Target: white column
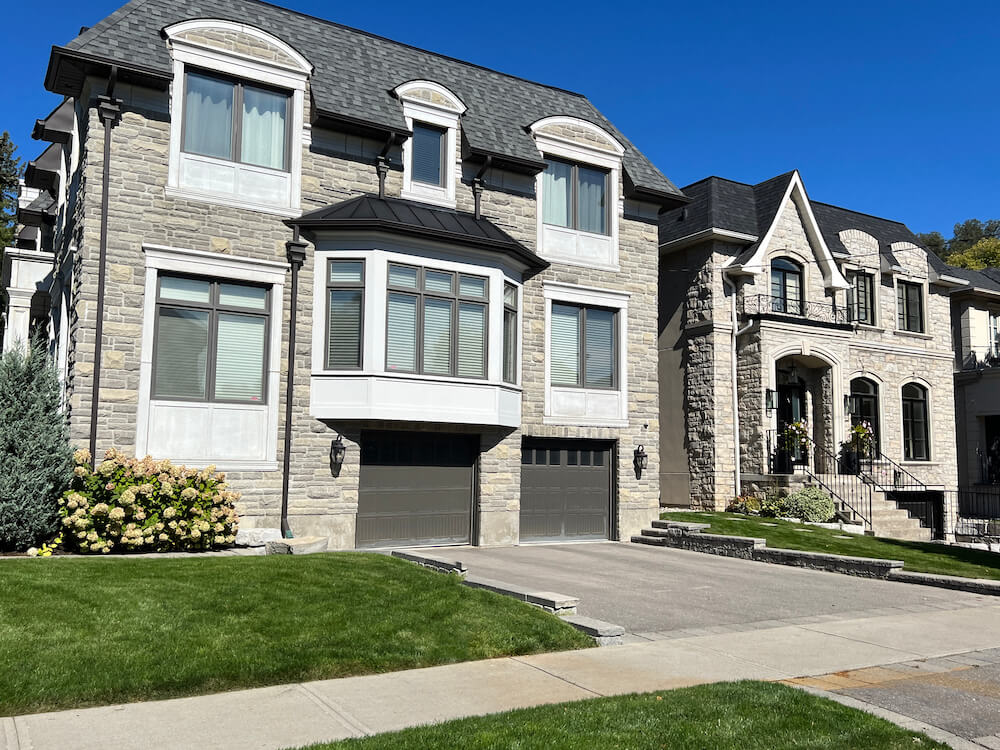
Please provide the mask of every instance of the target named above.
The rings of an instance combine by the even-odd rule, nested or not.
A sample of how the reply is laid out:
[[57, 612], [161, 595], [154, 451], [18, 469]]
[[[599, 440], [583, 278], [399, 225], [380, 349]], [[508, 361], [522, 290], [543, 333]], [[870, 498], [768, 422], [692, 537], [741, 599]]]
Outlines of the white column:
[[3, 340], [3, 350], [25, 344], [29, 341], [32, 297], [40, 290], [47, 290], [53, 269], [54, 257], [52, 253], [12, 248], [5, 248], [4, 253], [4, 265], [2, 276], [8, 298]]
[[35, 290], [28, 290], [7, 288], [8, 304], [5, 313], [6, 317], [4, 329], [3, 344], [3, 351], [11, 350], [16, 346], [22, 346], [28, 341], [29, 335], [31, 301]]

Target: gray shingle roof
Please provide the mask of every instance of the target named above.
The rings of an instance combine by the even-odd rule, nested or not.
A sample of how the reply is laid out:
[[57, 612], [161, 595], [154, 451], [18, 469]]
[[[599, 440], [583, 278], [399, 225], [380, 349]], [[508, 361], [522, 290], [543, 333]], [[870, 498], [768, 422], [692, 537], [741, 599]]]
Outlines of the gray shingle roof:
[[64, 76], [58, 66], [66, 58], [108, 61], [166, 79], [172, 73], [168, 51], [161, 35], [162, 28], [191, 18], [217, 18], [258, 26], [287, 42], [315, 66], [310, 88], [319, 114], [370, 124], [385, 130], [408, 133], [400, 104], [390, 92], [404, 82], [416, 79], [434, 80], [455, 92], [469, 108], [462, 120], [463, 134], [472, 152], [508, 157], [539, 166], [540, 155], [525, 128], [543, 117], [568, 114], [607, 129], [627, 147], [623, 159], [628, 182], [644, 193], [683, 200], [683, 194], [626, 139], [584, 96], [511, 76], [255, 0], [133, 0], [61, 48], [55, 48], [46, 84], [61, 93], [74, 93], [60, 88]]
[[298, 226], [309, 234], [319, 230], [374, 230], [455, 242], [465, 247], [476, 247], [509, 255], [537, 271], [546, 268], [549, 264], [526, 247], [485, 218], [477, 218], [471, 213], [436, 207], [401, 199], [364, 195], [318, 209], [286, 222], [291, 226]]

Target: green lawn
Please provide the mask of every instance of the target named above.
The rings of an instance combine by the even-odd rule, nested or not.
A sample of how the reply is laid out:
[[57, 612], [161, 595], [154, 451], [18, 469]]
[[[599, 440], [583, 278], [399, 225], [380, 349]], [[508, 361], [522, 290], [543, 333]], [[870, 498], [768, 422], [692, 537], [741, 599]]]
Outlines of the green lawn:
[[708, 533], [766, 538], [768, 547], [823, 552], [852, 556], [902, 560], [906, 571], [1000, 580], [1000, 554], [948, 545], [897, 540], [888, 538], [851, 535], [849, 539], [841, 539], [845, 532], [779, 520], [726, 512], [703, 513], [693, 512], [668, 512], [661, 515], [662, 519], [712, 524]]
[[382, 555], [358, 553], [333, 553], [320, 555], [178, 559], [33, 559], [0, 561], [0, 716], [84, 706], [198, 694], [258, 686], [380, 672], [511, 655], [587, 647], [594, 642], [554, 616], [507, 597], [462, 586], [457, 579]]
[[502, 714], [464, 719], [365, 738], [317, 746], [313, 750], [430, 750], [458, 748], [465, 750], [548, 750], [560, 748], [642, 750], [669, 748], [673, 750], [767, 750], [787, 748], [826, 750], [886, 750], [946, 747], [919, 733], [904, 730], [887, 721], [791, 687], [773, 683], [739, 682], [711, 684], [659, 693], [622, 696], [518, 710]]

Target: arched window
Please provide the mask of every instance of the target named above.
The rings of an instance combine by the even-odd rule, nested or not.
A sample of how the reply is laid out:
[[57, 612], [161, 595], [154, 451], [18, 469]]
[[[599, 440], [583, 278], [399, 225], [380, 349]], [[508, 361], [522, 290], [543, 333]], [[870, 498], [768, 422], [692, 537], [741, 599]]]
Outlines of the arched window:
[[873, 453], [877, 454], [880, 450], [879, 399], [879, 391], [877, 383], [867, 378], [856, 378], [851, 381], [850, 388], [850, 417], [852, 427], [867, 422], [870, 426], [874, 435]]
[[802, 315], [802, 267], [790, 259], [784, 258], [776, 258], [771, 263], [771, 285], [772, 311], [777, 312], [798, 315]]
[[929, 460], [927, 389], [916, 383], [908, 383], [902, 387], [902, 409], [904, 460], [917, 461], [924, 461]]

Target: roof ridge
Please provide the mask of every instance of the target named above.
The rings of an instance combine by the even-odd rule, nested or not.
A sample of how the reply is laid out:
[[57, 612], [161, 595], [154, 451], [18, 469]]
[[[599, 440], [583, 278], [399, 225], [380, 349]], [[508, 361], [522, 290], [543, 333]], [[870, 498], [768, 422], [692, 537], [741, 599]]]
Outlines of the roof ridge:
[[810, 198], [810, 203], [822, 205], [843, 211], [899, 225], [905, 228], [912, 233], [915, 234], [905, 223], [901, 221], [880, 216], [861, 211], [851, 209], [827, 202], [814, 200]]
[[752, 185], [752, 187], [756, 188], [771, 182], [774, 182], [787, 177], [794, 174], [798, 169], [793, 169], [777, 175]]
[[[345, 30], [362, 34], [371, 38], [383, 41], [440, 58], [479, 69], [526, 83], [572, 95], [583, 99], [587, 99], [586, 95], [571, 90], [508, 73], [483, 65], [433, 51], [371, 32], [290, 8], [285, 7], [265, 0], [242, 0], [246, 2], [251, 2], [303, 17]], [[149, 0], [139, 0], [144, 3]]]

